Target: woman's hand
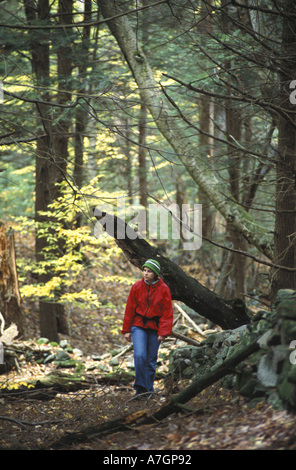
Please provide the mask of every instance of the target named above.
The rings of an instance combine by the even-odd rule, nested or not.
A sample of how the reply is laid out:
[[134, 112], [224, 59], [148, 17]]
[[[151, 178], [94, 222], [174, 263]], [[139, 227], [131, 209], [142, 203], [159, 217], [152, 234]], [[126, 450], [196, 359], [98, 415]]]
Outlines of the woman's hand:
[[124, 335], [126, 340], [129, 342], [133, 341], [132, 340], [131, 333], [125, 333]]
[[166, 337], [161, 335], [158, 336], [158, 341], [160, 342], [164, 340], [165, 340]]

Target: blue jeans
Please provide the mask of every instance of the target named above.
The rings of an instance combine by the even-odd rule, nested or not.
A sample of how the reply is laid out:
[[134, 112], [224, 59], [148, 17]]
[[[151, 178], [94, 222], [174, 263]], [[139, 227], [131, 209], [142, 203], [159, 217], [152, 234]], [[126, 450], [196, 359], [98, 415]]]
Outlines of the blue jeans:
[[158, 340], [158, 333], [156, 330], [140, 328], [132, 325], [131, 329], [134, 351], [135, 377], [135, 381], [134, 388], [137, 393], [154, 392], [153, 386], [155, 375], [158, 351], [160, 343]]

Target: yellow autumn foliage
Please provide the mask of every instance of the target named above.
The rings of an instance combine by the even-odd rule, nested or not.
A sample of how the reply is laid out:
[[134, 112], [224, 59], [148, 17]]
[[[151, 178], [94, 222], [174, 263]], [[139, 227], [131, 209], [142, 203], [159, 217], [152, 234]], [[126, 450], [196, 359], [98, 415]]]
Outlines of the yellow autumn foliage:
[[17, 390], [24, 386], [29, 389], [34, 388], [36, 387], [33, 384], [23, 381], [16, 382], [18, 381], [12, 382], [11, 381], [9, 382], [7, 381], [3, 383], [0, 383], [0, 390]]
[[[18, 266], [23, 274], [23, 280], [27, 280], [26, 273], [33, 273], [38, 276], [45, 274], [50, 279], [46, 282], [32, 283], [22, 282], [22, 274], [20, 276], [20, 292], [22, 297], [33, 298], [41, 298], [51, 302], [57, 302], [70, 305], [78, 305], [85, 307], [99, 308], [100, 304], [97, 293], [89, 289], [79, 289], [79, 276], [84, 275], [86, 259], [88, 265], [105, 266], [109, 264], [111, 257], [118, 256], [119, 250], [113, 239], [103, 233], [95, 234], [94, 227], [96, 222], [90, 209], [100, 202], [106, 205], [112, 210], [114, 202], [119, 194], [109, 194], [98, 189], [99, 177], [92, 180], [87, 186], [78, 191], [74, 198], [72, 189], [64, 182], [61, 186], [61, 196], [49, 206], [48, 210], [42, 212], [45, 222], [35, 222], [29, 221], [24, 217], [17, 219], [15, 229], [25, 235], [30, 232], [40, 238], [46, 239], [46, 243], [42, 251], [42, 261], [26, 260], [18, 260]], [[85, 222], [82, 226], [76, 227], [75, 222], [77, 215], [83, 213]], [[123, 283], [126, 279], [114, 275], [114, 282]], [[107, 281], [112, 281], [112, 275], [109, 275]]]

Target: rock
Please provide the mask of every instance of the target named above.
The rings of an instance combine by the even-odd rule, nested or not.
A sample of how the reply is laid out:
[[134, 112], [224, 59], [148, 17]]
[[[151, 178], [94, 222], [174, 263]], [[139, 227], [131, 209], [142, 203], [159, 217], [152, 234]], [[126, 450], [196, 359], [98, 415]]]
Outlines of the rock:
[[244, 369], [240, 375], [237, 380], [237, 388], [242, 396], [249, 398], [252, 398], [254, 395], [255, 388], [258, 382], [254, 373], [249, 369]]
[[18, 337], [19, 332], [17, 327], [16, 324], [13, 323], [5, 330], [0, 338], [0, 342], [5, 344], [8, 345], [12, 344], [13, 340]]
[[78, 348], [74, 348], [73, 350], [73, 354], [77, 355], [78, 356], [83, 356], [83, 352], [79, 349]]
[[293, 320], [283, 320], [281, 326], [281, 341], [285, 344], [289, 344], [293, 341], [296, 340], [296, 318]]
[[99, 363], [97, 367], [102, 371], [107, 372], [109, 372], [109, 368], [104, 364], [103, 363]]
[[[244, 346], [257, 338], [260, 347], [259, 351], [252, 355], [223, 380], [223, 385], [234, 387], [244, 396], [251, 400], [264, 399], [279, 409], [289, 408], [296, 412], [296, 358], [295, 354], [296, 340], [296, 291], [288, 289], [282, 289], [278, 294], [274, 307], [271, 312], [261, 311], [253, 317], [252, 323], [233, 330], [227, 330], [211, 334], [197, 346], [185, 345], [179, 347], [170, 354], [169, 372], [171, 376], [193, 378], [202, 377], [208, 370], [221, 364]], [[293, 350], [291, 344], [294, 340], [295, 345]]]
[[45, 344], [49, 343], [49, 339], [44, 337], [39, 338], [36, 342], [36, 343], [42, 345], [40, 344]]
[[55, 359], [57, 361], [64, 361], [69, 360], [71, 359], [69, 355], [65, 351], [61, 350], [57, 352]]
[[291, 289], [280, 289], [277, 293], [277, 297], [275, 302], [275, 306], [277, 309], [277, 307], [283, 300], [296, 298], [296, 291]]
[[109, 365], [113, 366], [117, 366], [119, 365], [119, 361], [118, 358], [113, 358], [109, 361]]
[[269, 354], [262, 356], [259, 362], [257, 373], [257, 376], [261, 384], [265, 386], [266, 387], [275, 387], [277, 380], [277, 374], [275, 370], [274, 371], [273, 355], [274, 354], [270, 353]]
[[63, 361], [55, 361], [56, 366], [59, 368], [75, 368], [77, 366], [77, 362], [75, 360], [71, 359]]
[[54, 353], [51, 354], [50, 354], [44, 359], [43, 363], [46, 364], [51, 362], [55, 360], [55, 356], [56, 357]]
[[283, 409], [283, 405], [282, 401], [279, 396], [278, 392], [276, 390], [272, 390], [274, 391], [271, 391], [267, 398], [267, 403], [271, 405], [274, 409], [278, 410], [282, 410]]
[[273, 330], [268, 330], [258, 339], [258, 343], [261, 349], [266, 349], [267, 351], [269, 343], [274, 333], [273, 334]]
[[105, 359], [105, 358], [109, 356], [109, 354], [99, 355], [94, 354], [93, 356], [92, 354], [92, 360], [96, 361], [100, 361]]

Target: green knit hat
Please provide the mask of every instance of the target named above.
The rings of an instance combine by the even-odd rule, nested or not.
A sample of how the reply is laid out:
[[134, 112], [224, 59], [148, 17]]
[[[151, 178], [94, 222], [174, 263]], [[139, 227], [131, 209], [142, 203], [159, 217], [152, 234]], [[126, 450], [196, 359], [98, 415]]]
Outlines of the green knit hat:
[[149, 259], [143, 264], [142, 268], [143, 270], [145, 266], [151, 270], [158, 276], [160, 272], [160, 265], [157, 261], [152, 259]]

